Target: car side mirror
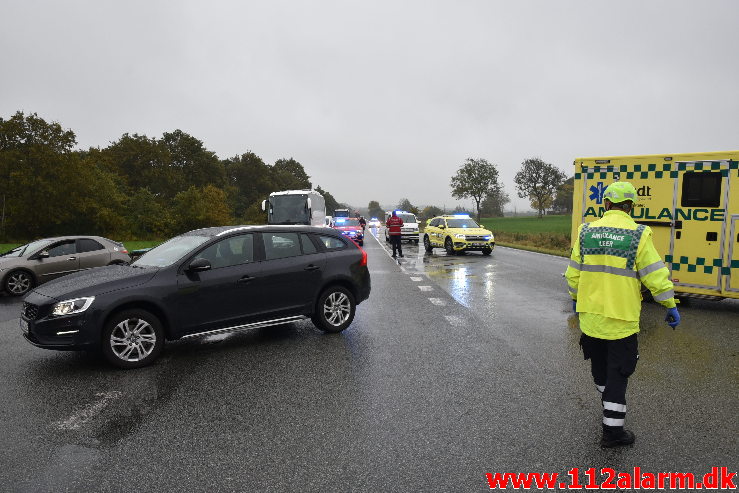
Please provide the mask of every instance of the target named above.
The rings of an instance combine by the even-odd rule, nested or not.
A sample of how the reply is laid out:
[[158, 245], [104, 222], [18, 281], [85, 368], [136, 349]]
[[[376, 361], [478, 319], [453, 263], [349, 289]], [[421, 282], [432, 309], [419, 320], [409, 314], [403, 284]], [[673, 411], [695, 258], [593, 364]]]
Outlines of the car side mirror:
[[192, 272], [200, 272], [210, 270], [212, 267], [210, 261], [202, 257], [198, 257], [191, 261], [187, 268], [187, 271]]
[[50, 256], [48, 251], [41, 251], [34, 256], [34, 259], [42, 259], [49, 258]]
[[441, 229], [445, 229], [447, 227], [444, 225], [439, 225], [438, 227]]

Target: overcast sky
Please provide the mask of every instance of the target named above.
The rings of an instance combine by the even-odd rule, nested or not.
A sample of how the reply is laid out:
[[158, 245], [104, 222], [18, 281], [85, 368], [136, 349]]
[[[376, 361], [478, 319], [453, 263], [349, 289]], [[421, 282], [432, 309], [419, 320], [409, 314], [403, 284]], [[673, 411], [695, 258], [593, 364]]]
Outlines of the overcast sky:
[[529, 201], [516, 198], [513, 177], [524, 159], [537, 156], [571, 174], [574, 157], [729, 150], [739, 148], [739, 49], [737, 1], [555, 1], [383, 1], [152, 1], [4, 0], [0, 6], [0, 46], [2, 50], [0, 85], [0, 116], [6, 119], [17, 111], [32, 112], [75, 131], [80, 148], [104, 147], [127, 132], [156, 137], [178, 128], [198, 138], [222, 159], [251, 150], [270, 163], [287, 156], [300, 161], [314, 182], [333, 193], [339, 201], [363, 207], [372, 199], [391, 206], [405, 196], [417, 205], [457, 205], [450, 193], [449, 179], [467, 157], [485, 158], [499, 167], [503, 184], [520, 211]]

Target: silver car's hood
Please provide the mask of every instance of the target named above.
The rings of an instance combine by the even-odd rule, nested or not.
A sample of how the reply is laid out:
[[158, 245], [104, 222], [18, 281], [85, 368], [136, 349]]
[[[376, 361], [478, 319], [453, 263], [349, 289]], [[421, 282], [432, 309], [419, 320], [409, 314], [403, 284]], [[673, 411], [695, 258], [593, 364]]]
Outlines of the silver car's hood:
[[113, 290], [117, 290], [139, 285], [149, 281], [160, 269], [153, 267], [142, 268], [125, 265], [112, 265], [104, 267], [95, 268], [72, 274], [50, 281], [37, 287], [33, 291], [44, 296], [57, 299], [66, 299], [77, 296], [93, 296], [102, 294]]
[[24, 264], [27, 262], [27, 258], [21, 257], [0, 257], [0, 269], [9, 269], [9, 268]]

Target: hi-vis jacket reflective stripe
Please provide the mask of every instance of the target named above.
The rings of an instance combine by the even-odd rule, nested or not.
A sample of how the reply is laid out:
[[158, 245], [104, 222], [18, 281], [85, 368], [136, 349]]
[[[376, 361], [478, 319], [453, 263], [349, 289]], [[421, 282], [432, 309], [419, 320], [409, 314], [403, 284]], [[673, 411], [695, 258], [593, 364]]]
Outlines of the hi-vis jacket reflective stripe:
[[403, 225], [403, 220], [399, 217], [395, 216], [391, 216], [386, 222], [386, 226], [388, 230], [389, 235], [401, 235], [401, 229]]
[[669, 272], [653, 245], [651, 228], [639, 225], [627, 214], [618, 210], [608, 210], [602, 218], [591, 223], [581, 225], [578, 231], [578, 237], [574, 239], [570, 263], [565, 274], [572, 299], [577, 301], [577, 311], [601, 315], [615, 319], [634, 322], [639, 320], [641, 305], [641, 281], [657, 301], [667, 308], [675, 307], [673, 285], [669, 278]]

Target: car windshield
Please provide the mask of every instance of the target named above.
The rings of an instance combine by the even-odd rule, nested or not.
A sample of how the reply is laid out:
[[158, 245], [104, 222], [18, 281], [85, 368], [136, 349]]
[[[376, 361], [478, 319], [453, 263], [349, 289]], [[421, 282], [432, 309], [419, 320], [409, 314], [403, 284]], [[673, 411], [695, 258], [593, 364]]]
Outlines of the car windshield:
[[417, 223], [417, 221], [416, 217], [412, 214], [397, 214], [398, 217], [402, 219], [404, 223]]
[[359, 220], [354, 218], [341, 218], [336, 220], [336, 225], [337, 227], [358, 226], [360, 225]]
[[186, 235], [173, 238], [150, 250], [130, 265], [136, 266], [144, 266], [165, 267], [171, 265], [188, 254], [194, 249], [212, 238], [208, 236], [197, 236]]
[[299, 195], [276, 195], [269, 198], [271, 204], [269, 222], [271, 224], [309, 224], [310, 222], [307, 205], [307, 195], [303, 194]]
[[21, 257], [35, 253], [39, 249], [51, 243], [51, 240], [45, 239], [41, 239], [15, 248], [1, 255], [7, 257]]
[[447, 226], [450, 228], [478, 228], [480, 227], [476, 221], [470, 218], [457, 218], [453, 219], [447, 219]]

